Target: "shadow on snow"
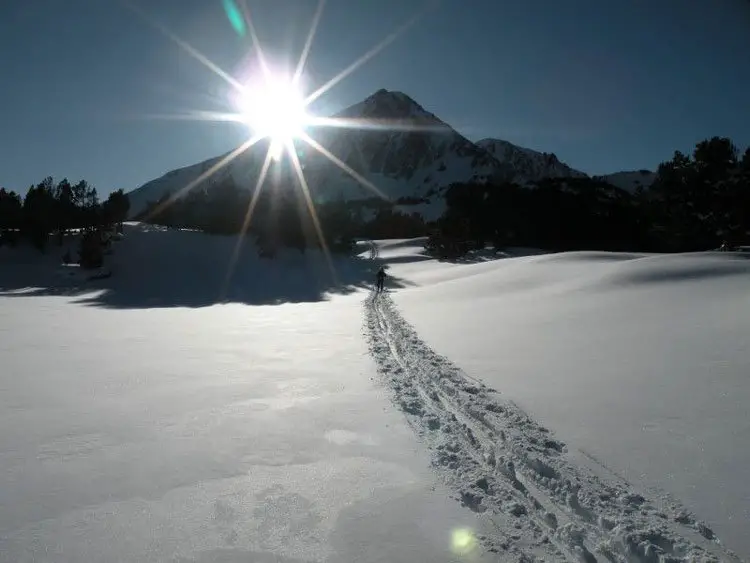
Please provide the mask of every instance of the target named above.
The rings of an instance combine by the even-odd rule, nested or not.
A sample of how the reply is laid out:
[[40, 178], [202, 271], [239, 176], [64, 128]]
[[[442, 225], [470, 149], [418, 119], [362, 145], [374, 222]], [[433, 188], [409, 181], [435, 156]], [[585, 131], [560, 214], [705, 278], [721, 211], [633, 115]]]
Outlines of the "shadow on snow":
[[[244, 239], [231, 276], [228, 275], [238, 237], [232, 236], [217, 236], [137, 224], [126, 226], [123, 240], [113, 243], [114, 253], [107, 257], [105, 268], [113, 272], [107, 279], [91, 280], [79, 268], [60, 265], [60, 259], [66, 248], [51, 244], [45, 256], [29, 248], [0, 248], [0, 296], [12, 297], [49, 296], [65, 296], [77, 298], [78, 303], [107, 308], [132, 309], [178, 307], [198, 308], [221, 303], [238, 303], [250, 305], [265, 305], [322, 301], [335, 294], [343, 295], [374, 288], [378, 263], [365, 257], [333, 255], [330, 265], [321, 251], [309, 250], [303, 254], [295, 250], [285, 250], [272, 260], [259, 258], [251, 238]], [[405, 287], [404, 281], [388, 276], [387, 288]]]

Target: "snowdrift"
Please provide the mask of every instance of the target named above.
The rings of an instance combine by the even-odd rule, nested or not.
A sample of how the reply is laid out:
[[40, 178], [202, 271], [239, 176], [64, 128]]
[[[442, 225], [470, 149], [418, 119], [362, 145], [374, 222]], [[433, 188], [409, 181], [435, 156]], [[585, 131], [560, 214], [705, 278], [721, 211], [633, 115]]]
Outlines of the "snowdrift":
[[[657, 495], [672, 494], [709, 522], [718, 535], [742, 555], [749, 558], [750, 490], [744, 468], [750, 466], [750, 421], [746, 415], [750, 386], [746, 336], [750, 331], [750, 317], [747, 313], [750, 263], [745, 254], [713, 252], [678, 255], [656, 255], [580, 252], [501, 259], [477, 264], [456, 264], [393, 260], [389, 270], [412, 285], [392, 295], [397, 307], [427, 343], [458, 364], [463, 370], [515, 400], [523, 409], [578, 451], [582, 457], [602, 460], [613, 472]], [[381, 253], [385, 260], [414, 254], [419, 246], [401, 244], [401, 250]]]

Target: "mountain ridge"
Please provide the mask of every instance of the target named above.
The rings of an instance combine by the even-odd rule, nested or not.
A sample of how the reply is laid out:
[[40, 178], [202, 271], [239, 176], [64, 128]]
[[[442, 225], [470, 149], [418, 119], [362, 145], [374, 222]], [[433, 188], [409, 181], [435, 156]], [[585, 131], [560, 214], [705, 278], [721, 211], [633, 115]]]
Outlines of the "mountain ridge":
[[[347, 107], [331, 117], [342, 124], [357, 127], [321, 127], [314, 135], [315, 140], [339, 161], [357, 173], [364, 183], [312, 148], [298, 155], [313, 198], [319, 201], [334, 199], [360, 200], [383, 196], [394, 202], [405, 198], [430, 203], [429, 208], [420, 209], [427, 219], [434, 218], [442, 212], [442, 194], [450, 184], [466, 182], [510, 181], [525, 185], [546, 178], [595, 178], [632, 192], [640, 185], [647, 189], [654, 177], [627, 170], [604, 176], [590, 176], [559, 160], [556, 155], [519, 146], [504, 140], [492, 138], [471, 141], [403, 92], [380, 89], [360, 102]], [[212, 184], [231, 177], [240, 185], [254, 187], [265, 157], [267, 144], [266, 140], [244, 152], [210, 177], [200, 182], [195, 180], [234, 151], [184, 167], [172, 170], [130, 192], [131, 212], [134, 216], [166, 194], [174, 195], [192, 183], [196, 189], [206, 189]], [[379, 195], [367, 185], [378, 187]]]

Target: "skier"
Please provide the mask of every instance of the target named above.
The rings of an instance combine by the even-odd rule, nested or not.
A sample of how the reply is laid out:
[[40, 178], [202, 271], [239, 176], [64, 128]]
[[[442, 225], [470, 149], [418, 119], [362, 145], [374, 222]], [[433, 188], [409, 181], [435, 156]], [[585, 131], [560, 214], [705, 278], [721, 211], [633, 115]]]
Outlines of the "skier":
[[378, 271], [376, 276], [377, 278], [377, 291], [381, 293], [384, 289], [384, 282], [386, 275], [384, 268], [381, 266]]

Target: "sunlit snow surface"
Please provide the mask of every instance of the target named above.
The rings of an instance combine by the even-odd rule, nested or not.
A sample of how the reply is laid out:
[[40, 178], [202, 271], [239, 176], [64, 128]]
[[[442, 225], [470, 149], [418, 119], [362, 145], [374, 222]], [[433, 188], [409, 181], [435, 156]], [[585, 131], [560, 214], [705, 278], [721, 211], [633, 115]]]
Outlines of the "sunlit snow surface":
[[[307, 302], [254, 306], [231, 303], [204, 307], [198, 291], [210, 294], [207, 288], [187, 278], [174, 299], [145, 299], [145, 281], [129, 295], [91, 297], [67, 287], [43, 291], [60, 295], [0, 297], [0, 562], [44, 562], [177, 561], [182, 562], [453, 561], [452, 532], [457, 529], [479, 530], [482, 523], [451, 500], [429, 469], [429, 463], [414, 436], [378, 385], [362, 334], [361, 295], [337, 295], [325, 302], [288, 284], [275, 295], [280, 299], [297, 298]], [[194, 266], [193, 277], [210, 276], [201, 266], [203, 246], [173, 247], [182, 238], [193, 244], [201, 234], [151, 232], [152, 239], [126, 228], [126, 239], [114, 246], [120, 259], [133, 253], [132, 266], [165, 293], [164, 279], [174, 282], [169, 271], [171, 253], [179, 249]], [[22, 284], [9, 271], [11, 257], [1, 248], [0, 282], [6, 291]], [[44, 268], [33, 254], [25, 260], [38, 275]], [[154, 259], [161, 244], [169, 245], [162, 264]], [[54, 286], [56, 267], [49, 265], [50, 277], [39, 281]], [[284, 264], [293, 269], [294, 255]]]
[[[253, 258], [254, 250], [247, 248], [230, 284], [224, 278], [235, 239], [130, 226], [115, 247], [113, 277], [89, 283], [57, 266], [55, 247], [45, 259], [23, 250], [0, 249], [0, 561], [336, 562], [513, 560], [513, 530], [455, 502], [455, 490], [430, 468], [433, 441], [413, 433], [383, 377], [389, 359], [379, 354], [373, 313], [388, 311], [367, 305], [374, 267], [368, 260], [337, 260], [338, 285], [326, 281], [324, 260], [292, 253], [271, 264]], [[426, 260], [413, 241], [381, 243], [380, 259], [390, 263], [390, 299], [426, 345], [519, 405], [567, 446], [570, 462], [592, 463], [583, 451], [643, 490], [644, 495], [670, 493], [709, 525], [727, 547], [749, 558], [748, 528], [750, 435], [745, 408], [749, 391], [747, 354], [750, 261], [717, 254], [645, 257], [586, 253], [523, 257], [455, 264]], [[381, 318], [385, 344], [417, 337], [392, 316]], [[486, 553], [484, 538], [496, 536], [511, 544], [509, 552]], [[433, 359], [412, 373], [430, 365], [436, 374], [451, 367]], [[409, 341], [410, 353], [430, 354], [417, 340]]]
[[644, 488], [671, 493], [710, 524], [725, 543], [744, 558], [750, 558], [750, 480], [750, 418], [747, 414], [750, 397], [750, 259], [730, 253], [705, 253], [682, 255], [635, 255], [586, 252], [521, 257], [456, 265], [423, 260], [421, 249], [409, 241], [383, 242], [381, 257], [392, 260], [391, 274], [408, 278], [416, 286], [392, 294], [396, 305], [426, 342], [469, 373], [502, 392], [574, 448], [597, 459], [615, 473]]

